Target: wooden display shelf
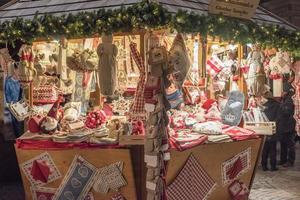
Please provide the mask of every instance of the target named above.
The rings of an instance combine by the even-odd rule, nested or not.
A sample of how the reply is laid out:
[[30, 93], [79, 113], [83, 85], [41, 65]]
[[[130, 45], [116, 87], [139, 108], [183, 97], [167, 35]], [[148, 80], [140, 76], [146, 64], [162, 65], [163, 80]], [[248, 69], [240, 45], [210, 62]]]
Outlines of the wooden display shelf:
[[144, 145], [145, 141], [144, 143], [145, 136], [141, 135], [123, 135], [119, 137], [119, 144], [122, 145]]
[[256, 134], [261, 135], [271, 135], [275, 134], [276, 130], [276, 123], [274, 122], [245, 122], [244, 124], [244, 128], [252, 130], [256, 132]]

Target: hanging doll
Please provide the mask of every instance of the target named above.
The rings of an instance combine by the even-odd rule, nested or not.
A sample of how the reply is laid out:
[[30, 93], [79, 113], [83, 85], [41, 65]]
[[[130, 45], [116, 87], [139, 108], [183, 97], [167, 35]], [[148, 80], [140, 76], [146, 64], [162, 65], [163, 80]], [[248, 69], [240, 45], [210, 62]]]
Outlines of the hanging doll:
[[265, 89], [265, 81], [266, 79], [263, 66], [264, 56], [259, 44], [255, 44], [247, 59], [249, 68], [247, 82], [248, 91], [251, 95], [260, 96], [264, 93]]
[[34, 67], [34, 56], [32, 48], [33, 47], [25, 44], [23, 45], [22, 45], [19, 51], [20, 63], [19, 71], [20, 75], [19, 74], [20, 80], [20, 81], [27, 82], [29, 82], [33, 80], [37, 73], [35, 68]]
[[118, 53], [117, 46], [112, 43], [113, 39], [112, 35], [103, 35], [102, 38], [102, 42], [97, 48], [97, 53], [99, 57], [99, 62], [98, 66], [99, 72], [99, 80], [100, 84], [101, 92], [104, 95], [109, 95], [107, 96], [113, 95], [116, 88], [117, 74], [116, 72], [117, 66], [116, 58]]

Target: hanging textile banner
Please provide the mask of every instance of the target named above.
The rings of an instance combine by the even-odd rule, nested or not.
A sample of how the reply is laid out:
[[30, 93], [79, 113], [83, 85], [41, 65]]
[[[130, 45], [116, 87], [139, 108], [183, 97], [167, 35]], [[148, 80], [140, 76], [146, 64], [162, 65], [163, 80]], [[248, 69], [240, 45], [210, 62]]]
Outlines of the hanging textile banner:
[[251, 19], [254, 15], [260, 1], [261, 0], [210, 0], [209, 7], [209, 13], [216, 14], [221, 14], [227, 16], [245, 19]]

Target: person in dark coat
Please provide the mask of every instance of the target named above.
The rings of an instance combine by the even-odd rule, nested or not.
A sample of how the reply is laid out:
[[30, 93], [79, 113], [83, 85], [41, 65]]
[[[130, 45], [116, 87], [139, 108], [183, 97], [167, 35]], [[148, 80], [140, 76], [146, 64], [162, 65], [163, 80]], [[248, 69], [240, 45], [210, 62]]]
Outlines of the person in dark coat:
[[[276, 149], [277, 139], [277, 135], [275, 132], [275, 134], [271, 136], [267, 136], [264, 145], [263, 149], [261, 162], [262, 168], [265, 171], [269, 170], [268, 165], [268, 158], [270, 158], [270, 167], [271, 165], [270, 171], [275, 171], [279, 169], [276, 166], [276, 161], [277, 163], [276, 156], [277, 156]], [[274, 99], [272, 94], [271, 92], [267, 92], [263, 97], [267, 100], [266, 101], [263, 105], [263, 111], [269, 120], [270, 121], [276, 121], [277, 119], [280, 103]]]
[[284, 89], [282, 100], [282, 102], [280, 106], [279, 111], [277, 126], [277, 130], [279, 135], [280, 144], [281, 148], [280, 153], [280, 163], [278, 163], [284, 167], [289, 167], [294, 165], [295, 157], [295, 141], [294, 141], [296, 133], [295, 129], [296, 123], [296, 122], [293, 116], [295, 107], [293, 102], [292, 97], [293, 96], [295, 91], [291, 84], [293, 81], [293, 74], [286, 80], [285, 80], [283, 89]]

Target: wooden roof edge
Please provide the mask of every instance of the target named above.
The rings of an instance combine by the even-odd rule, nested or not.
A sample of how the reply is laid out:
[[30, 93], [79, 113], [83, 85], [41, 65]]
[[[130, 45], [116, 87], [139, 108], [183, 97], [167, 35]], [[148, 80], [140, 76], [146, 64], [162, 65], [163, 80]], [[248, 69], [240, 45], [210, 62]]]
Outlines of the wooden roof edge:
[[264, 7], [262, 6], [258, 6], [258, 8], [262, 10], [264, 12], [265, 12], [272, 17], [278, 20], [291, 27], [297, 30], [300, 30], [300, 27], [299, 27], [295, 25], [283, 18], [270, 11]]
[[2, 10], [18, 2], [20, 0], [10, 0], [10, 1], [1, 6], [0, 5], [0, 10]]

